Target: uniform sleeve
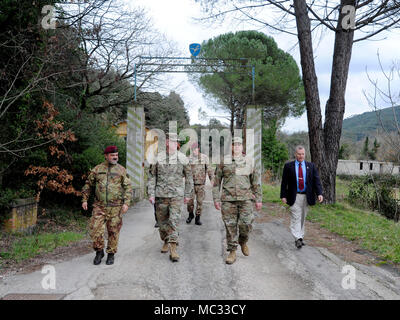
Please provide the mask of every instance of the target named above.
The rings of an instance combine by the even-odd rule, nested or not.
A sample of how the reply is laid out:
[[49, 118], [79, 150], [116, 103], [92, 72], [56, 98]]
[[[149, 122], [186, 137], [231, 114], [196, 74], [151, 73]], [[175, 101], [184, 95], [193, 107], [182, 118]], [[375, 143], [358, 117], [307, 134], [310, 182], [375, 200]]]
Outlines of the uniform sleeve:
[[213, 187], [212, 191], [213, 197], [214, 202], [220, 202], [220, 190], [222, 179], [222, 167], [219, 165], [218, 164], [215, 171]]
[[194, 186], [193, 178], [190, 164], [186, 164], [188, 165], [184, 165], [185, 184], [185, 188], [184, 197], [187, 198], [191, 198]]
[[82, 202], [87, 202], [89, 198], [91, 190], [91, 187], [95, 185], [95, 180], [96, 174], [95, 176], [95, 171], [92, 170], [89, 174], [89, 175], [82, 189]]
[[258, 171], [254, 166], [252, 172], [250, 175], [251, 188], [253, 193], [255, 197], [255, 201], [258, 202], [262, 202], [262, 198], [261, 187], [259, 183], [259, 179], [260, 177]]
[[125, 172], [124, 176], [123, 177], [122, 186], [125, 192], [124, 195], [124, 204], [128, 205], [129, 206], [131, 205], [133, 197], [133, 191], [131, 182], [127, 173]]
[[153, 198], [155, 197], [156, 181], [156, 171], [157, 165], [155, 164], [151, 164], [148, 171], [148, 175], [147, 188], [148, 196], [149, 198]]

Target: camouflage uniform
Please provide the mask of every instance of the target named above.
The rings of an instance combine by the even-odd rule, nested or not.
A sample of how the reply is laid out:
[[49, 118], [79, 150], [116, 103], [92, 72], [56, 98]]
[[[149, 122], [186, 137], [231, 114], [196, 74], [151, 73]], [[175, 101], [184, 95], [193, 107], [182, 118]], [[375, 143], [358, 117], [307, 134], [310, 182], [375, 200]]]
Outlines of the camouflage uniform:
[[121, 208], [123, 204], [130, 205], [132, 200], [132, 188], [131, 183], [124, 167], [118, 164], [113, 165], [105, 161], [92, 169], [82, 190], [82, 202], [87, 202], [89, 197], [92, 186], [95, 186], [95, 200], [92, 215], [89, 226], [90, 230], [90, 235], [93, 242], [93, 247], [96, 251], [103, 250], [104, 246], [104, 237], [105, 227], [107, 227], [108, 237], [107, 253], [116, 253], [118, 244], [119, 234], [122, 224], [122, 217]]
[[[159, 231], [161, 239], [165, 242], [174, 243], [178, 243], [179, 231], [178, 229], [181, 212], [182, 198], [190, 198], [193, 187], [193, 180], [190, 166], [188, 163], [188, 158], [178, 150], [176, 154], [170, 155], [158, 156], [158, 160], [156, 164], [152, 164], [149, 169], [147, 190], [149, 199], [155, 197], [156, 214], [159, 225]], [[177, 160], [173, 163], [170, 163], [170, 157], [176, 156]], [[182, 182], [185, 177], [185, 183]]]
[[212, 167], [209, 163], [209, 158], [204, 154], [199, 153], [197, 157], [193, 155], [193, 156], [189, 158], [189, 162], [191, 165], [192, 176], [193, 176], [194, 187], [191, 200], [187, 203], [187, 209], [189, 213], [193, 214], [194, 210], [194, 201], [196, 197], [196, 215], [201, 215], [202, 209], [202, 204], [205, 197], [205, 186], [207, 173], [211, 182], [213, 178], [214, 172]]
[[[217, 166], [214, 179], [213, 190], [213, 196], [214, 202], [218, 202], [222, 201], [221, 208], [222, 218], [226, 229], [227, 247], [227, 251], [236, 250], [238, 243], [242, 244], [248, 241], [249, 234], [252, 229], [252, 223], [254, 219], [253, 212], [253, 194], [256, 202], [261, 202], [261, 195], [260, 186], [258, 183], [258, 175], [254, 167], [254, 163], [251, 159], [247, 158], [241, 155], [241, 156], [232, 159], [232, 164], [224, 164]], [[222, 194], [220, 197], [220, 189], [222, 183]]]

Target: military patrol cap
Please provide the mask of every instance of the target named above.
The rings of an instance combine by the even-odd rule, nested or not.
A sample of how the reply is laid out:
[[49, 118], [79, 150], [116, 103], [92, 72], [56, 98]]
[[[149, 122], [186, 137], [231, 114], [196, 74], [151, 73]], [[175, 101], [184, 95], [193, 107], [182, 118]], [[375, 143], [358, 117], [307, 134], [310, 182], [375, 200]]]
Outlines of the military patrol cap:
[[105, 148], [104, 153], [105, 154], [113, 153], [117, 153], [118, 152], [118, 148], [115, 146], [109, 146]]
[[232, 140], [232, 144], [237, 143], [238, 143], [242, 144], [243, 142], [242, 143], [242, 138], [240, 137], [234, 137]]
[[193, 150], [199, 148], [198, 144], [199, 143], [196, 142], [192, 143], [193, 144], [189, 147]]

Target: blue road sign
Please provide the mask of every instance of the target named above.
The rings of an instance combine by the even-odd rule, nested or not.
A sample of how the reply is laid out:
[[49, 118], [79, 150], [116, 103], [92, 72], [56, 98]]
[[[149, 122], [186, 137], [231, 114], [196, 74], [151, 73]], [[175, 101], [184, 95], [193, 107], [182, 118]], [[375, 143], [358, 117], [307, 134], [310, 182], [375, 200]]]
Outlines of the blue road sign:
[[195, 57], [200, 53], [201, 49], [201, 45], [197, 43], [193, 43], [189, 45], [189, 49], [191, 54]]

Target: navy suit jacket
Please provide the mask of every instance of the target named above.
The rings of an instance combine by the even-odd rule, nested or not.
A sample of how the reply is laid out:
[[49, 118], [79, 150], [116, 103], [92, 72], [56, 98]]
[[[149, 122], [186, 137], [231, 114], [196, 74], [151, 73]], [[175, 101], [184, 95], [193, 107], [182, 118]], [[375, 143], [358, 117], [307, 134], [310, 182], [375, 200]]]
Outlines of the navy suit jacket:
[[[281, 186], [280, 198], [287, 198], [287, 204], [291, 206], [295, 203], [297, 192], [297, 183], [295, 167], [295, 161], [293, 161], [285, 164], [283, 171]], [[316, 195], [322, 195], [322, 188], [318, 172], [313, 162], [305, 162], [306, 168], [306, 191], [307, 203], [310, 205], [315, 205], [316, 201]]]

